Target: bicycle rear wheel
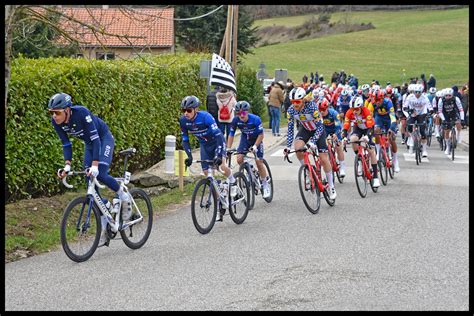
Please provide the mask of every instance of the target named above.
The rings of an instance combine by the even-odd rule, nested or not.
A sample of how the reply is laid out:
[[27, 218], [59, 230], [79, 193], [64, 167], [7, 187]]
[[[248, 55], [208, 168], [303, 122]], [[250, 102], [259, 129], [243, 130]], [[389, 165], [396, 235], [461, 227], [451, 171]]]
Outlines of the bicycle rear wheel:
[[393, 157], [391, 149], [388, 147], [386, 150], [387, 156], [390, 162], [390, 168], [388, 168], [389, 174], [391, 179], [394, 179], [395, 172], [394, 169]]
[[431, 140], [433, 131], [433, 126], [432, 124], [428, 124], [426, 130], [427, 145], [429, 148], [431, 144]]
[[362, 198], [365, 198], [367, 194], [367, 178], [366, 178], [364, 173], [362, 163], [362, 159], [357, 155], [356, 154], [355, 159], [354, 168], [356, 185], [359, 193]]
[[[266, 198], [262, 198], [268, 203], [272, 202], [274, 189], [273, 185], [273, 181], [271, 171], [268, 162], [264, 159], [263, 158], [263, 163], [266, 169], [268, 179], [268, 183], [270, 188], [270, 196]], [[263, 195], [263, 187], [262, 189], [262, 197]]]
[[419, 141], [417, 138], [414, 142], [414, 148], [416, 164], [419, 165], [421, 162], [420, 148]]
[[455, 155], [455, 150], [457, 142], [456, 132], [457, 132], [455, 128], [452, 128], [451, 133], [451, 153], [452, 161], [454, 161]]
[[[60, 232], [61, 244], [67, 256], [72, 260], [76, 262], [82, 262], [88, 260], [94, 253], [98, 247], [101, 231], [101, 221], [100, 212], [98, 208], [92, 200], [86, 196], [80, 196], [71, 201], [66, 208], [61, 223]], [[90, 216], [87, 215], [90, 210]]]
[[237, 194], [234, 198], [229, 195], [229, 213], [234, 223], [238, 224], [242, 224], [245, 220], [248, 214], [250, 207], [250, 202], [251, 190], [250, 185], [246, 178], [244, 174], [240, 172], [236, 172], [234, 175], [237, 185]]
[[152, 230], [153, 218], [153, 211], [152, 204], [147, 194], [142, 189], [136, 188], [131, 188], [128, 193], [133, 197], [132, 208], [132, 215], [129, 221], [132, 221], [139, 218], [141, 213], [142, 220], [129, 226], [124, 225], [120, 232], [123, 241], [130, 249], [137, 249], [143, 246], [146, 242]]
[[255, 204], [255, 193], [258, 188], [256, 188], [256, 184], [257, 185], [253, 179], [250, 166], [248, 162], [244, 162], [239, 168], [239, 172], [243, 173], [251, 187], [250, 192], [250, 201], [249, 210], [253, 209]]
[[191, 212], [192, 218], [194, 225], [198, 232], [202, 234], [206, 234], [210, 232], [214, 225], [217, 214], [217, 197], [216, 193], [212, 187], [211, 181], [208, 179], [201, 179], [196, 185], [192, 195], [191, 206]]
[[378, 164], [379, 172], [382, 184], [385, 185], [387, 185], [388, 177], [388, 169], [386, 165], [385, 157], [383, 153], [380, 153], [380, 155], [379, 159], [377, 163]]
[[318, 188], [316, 183], [314, 183], [314, 189], [312, 188], [310, 176], [310, 172], [308, 166], [302, 165], [299, 170], [298, 175], [298, 180], [300, 193], [304, 203], [307, 209], [313, 214], [319, 213], [320, 205], [320, 192]]

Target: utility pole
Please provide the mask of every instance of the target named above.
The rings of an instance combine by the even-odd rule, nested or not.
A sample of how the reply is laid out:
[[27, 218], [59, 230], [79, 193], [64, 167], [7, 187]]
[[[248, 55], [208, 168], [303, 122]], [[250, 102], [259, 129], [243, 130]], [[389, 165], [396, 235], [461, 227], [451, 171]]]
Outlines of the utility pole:
[[225, 41], [226, 39], [225, 50], [225, 59], [229, 64], [231, 61], [231, 45], [232, 25], [232, 14], [233, 12], [232, 5], [228, 5], [227, 25], [226, 30], [226, 34]]
[[237, 75], [237, 59], [238, 29], [238, 5], [233, 5], [234, 9], [233, 10], [233, 26], [232, 31], [233, 29], [232, 36], [232, 67], [234, 71], [234, 75], [236, 79]]

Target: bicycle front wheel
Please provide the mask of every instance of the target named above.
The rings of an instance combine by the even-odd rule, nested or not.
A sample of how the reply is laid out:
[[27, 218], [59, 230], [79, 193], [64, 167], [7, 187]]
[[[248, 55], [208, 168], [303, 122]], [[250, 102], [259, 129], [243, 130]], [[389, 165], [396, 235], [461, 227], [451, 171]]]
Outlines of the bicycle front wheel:
[[380, 156], [378, 162], [377, 162], [379, 170], [381, 181], [383, 185], [387, 185], [388, 177], [388, 169], [386, 165], [385, 155], [382, 153], [380, 153]]
[[365, 176], [363, 168], [361, 156], [357, 155], [356, 154], [355, 159], [354, 168], [356, 185], [359, 193], [362, 198], [365, 198], [367, 194], [367, 179]]
[[202, 234], [206, 234], [210, 232], [214, 225], [217, 214], [217, 197], [216, 192], [212, 189], [212, 185], [209, 179], [202, 179], [197, 183], [193, 192], [191, 204], [191, 212], [192, 218], [194, 225], [198, 232]]
[[137, 249], [143, 246], [146, 242], [152, 230], [153, 218], [153, 213], [152, 204], [147, 194], [142, 189], [136, 188], [131, 188], [128, 193], [133, 197], [132, 208], [132, 215], [129, 221], [133, 221], [142, 217], [141, 221], [138, 222], [129, 226], [125, 223], [123, 228], [120, 231], [123, 242], [131, 249]]
[[386, 150], [387, 156], [390, 162], [390, 168], [388, 168], [390, 178], [393, 179], [394, 179], [395, 172], [394, 169], [393, 156], [392, 152], [390, 148], [387, 148]]
[[229, 214], [233, 221], [237, 224], [242, 224], [245, 220], [248, 214], [250, 207], [250, 202], [251, 190], [250, 185], [246, 178], [244, 174], [240, 172], [236, 172], [234, 175], [237, 185], [237, 193], [235, 197], [229, 196]]
[[415, 155], [416, 164], [419, 165], [421, 163], [420, 146], [419, 142], [417, 139], [414, 143], [414, 147]]
[[[317, 183], [314, 183], [314, 187], [312, 186], [310, 176], [310, 171], [307, 165], [302, 165], [299, 170], [298, 177], [299, 187], [302, 199], [307, 209], [313, 214], [319, 213], [320, 205], [320, 192], [317, 186]], [[316, 179], [313, 180], [316, 182]]]
[[86, 196], [82, 196], [76, 198], [69, 203], [64, 212], [61, 223], [60, 232], [61, 244], [67, 256], [72, 260], [76, 262], [82, 262], [88, 260], [94, 253], [98, 247], [101, 231], [101, 227], [100, 212], [94, 202]]
[[[273, 180], [270, 168], [268, 163], [265, 159], [261, 160], [263, 161], [264, 166], [266, 169], [268, 180], [268, 184], [270, 188], [270, 196], [266, 198], [262, 198], [268, 203], [272, 202], [274, 189], [273, 183]], [[262, 189], [262, 196], [263, 194], [263, 187]]]

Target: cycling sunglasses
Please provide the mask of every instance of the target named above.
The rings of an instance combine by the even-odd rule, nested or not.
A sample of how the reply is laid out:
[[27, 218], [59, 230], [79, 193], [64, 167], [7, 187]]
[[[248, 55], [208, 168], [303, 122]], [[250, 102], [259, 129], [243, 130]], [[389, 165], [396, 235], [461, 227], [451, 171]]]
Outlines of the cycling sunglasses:
[[299, 100], [291, 100], [291, 104], [298, 105], [302, 104], [303, 100], [301, 99], [297, 99]]
[[239, 112], [238, 113], [239, 116], [244, 116], [248, 114], [248, 111], [241, 111]]
[[185, 109], [181, 109], [182, 113], [192, 113], [193, 109], [192, 108], [189, 108]]
[[66, 111], [64, 110], [50, 110], [48, 111], [51, 116], [55, 115], [53, 114], [60, 115], [64, 112]]

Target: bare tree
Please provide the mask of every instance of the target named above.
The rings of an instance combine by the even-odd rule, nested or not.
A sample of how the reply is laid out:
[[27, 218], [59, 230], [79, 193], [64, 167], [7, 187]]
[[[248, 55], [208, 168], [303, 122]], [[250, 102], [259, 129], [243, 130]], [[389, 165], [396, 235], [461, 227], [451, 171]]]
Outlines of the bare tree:
[[[11, 73], [11, 64], [13, 36], [16, 30], [24, 25], [26, 20], [38, 21], [47, 25], [52, 28], [60, 34], [60, 38], [54, 39], [60, 43], [66, 44], [75, 43], [79, 45], [84, 44], [88, 44], [92, 36], [99, 42], [103, 49], [105, 49], [104, 40], [108, 37], [112, 37], [116, 38], [139, 53], [144, 47], [149, 47], [146, 42], [146, 35], [140, 36], [132, 36], [124, 34], [119, 34], [107, 32], [107, 26], [104, 20], [101, 19], [101, 15], [96, 14], [97, 10], [93, 13], [89, 6], [85, 6], [90, 16], [88, 19], [78, 19], [72, 14], [73, 10], [55, 6], [5, 5], [5, 108], [5, 118], [7, 114], [8, 87]], [[119, 9], [122, 14], [133, 18], [131, 23], [143, 23], [145, 20], [149, 22], [162, 18], [160, 14], [144, 14], [130, 6], [119, 6]], [[58, 15], [66, 23], [56, 23], [50, 18], [54, 15]], [[132, 43], [132, 40], [143, 39], [139, 48]], [[137, 57], [142, 57], [138, 53]]]

